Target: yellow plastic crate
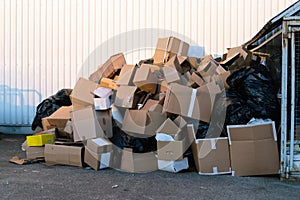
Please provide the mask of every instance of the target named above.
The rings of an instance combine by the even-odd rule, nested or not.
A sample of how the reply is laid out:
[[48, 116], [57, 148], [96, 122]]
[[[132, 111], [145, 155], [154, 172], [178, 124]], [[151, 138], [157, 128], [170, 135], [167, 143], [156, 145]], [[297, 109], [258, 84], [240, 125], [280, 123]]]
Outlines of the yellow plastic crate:
[[30, 146], [44, 146], [46, 144], [53, 144], [54, 142], [54, 134], [41, 134], [39, 135], [28, 136], [26, 137], [27, 141], [27, 145]]

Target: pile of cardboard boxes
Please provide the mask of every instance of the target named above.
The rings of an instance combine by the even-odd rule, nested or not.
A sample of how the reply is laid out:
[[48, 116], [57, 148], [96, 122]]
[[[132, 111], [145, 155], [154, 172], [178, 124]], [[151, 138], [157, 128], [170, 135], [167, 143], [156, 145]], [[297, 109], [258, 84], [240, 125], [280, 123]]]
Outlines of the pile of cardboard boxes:
[[[177, 172], [190, 167], [185, 152], [191, 147], [196, 169], [199, 174], [222, 174], [231, 173], [236, 176], [270, 174], [278, 174], [279, 164], [276, 133], [274, 122], [268, 122], [257, 124], [227, 126], [228, 137], [219, 137], [200, 139], [196, 138], [195, 130], [199, 121], [210, 123], [214, 109], [219, 109], [214, 106], [217, 96], [228, 88], [226, 80], [230, 73], [228, 66], [234, 66], [234, 69], [247, 65], [259, 59], [242, 47], [231, 48], [220, 63], [208, 55], [203, 58], [187, 57], [189, 44], [175, 37], [159, 38], [153, 58], [141, 61], [135, 65], [127, 64], [123, 54], [117, 54], [112, 56], [92, 74], [86, 79], [81, 77], [74, 86], [71, 96], [72, 106], [60, 108], [51, 115], [42, 119], [43, 131], [27, 137], [27, 141], [23, 145], [28, 159], [43, 158], [47, 164], [56, 164], [77, 166], [81, 167], [88, 166], [96, 170], [103, 169], [109, 167], [131, 172], [142, 172], [158, 170]], [[157, 142], [157, 151], [142, 153], [135, 153], [129, 148], [119, 148], [109, 140], [114, 135], [113, 128], [114, 123], [128, 135], [139, 138], [155, 137]]]

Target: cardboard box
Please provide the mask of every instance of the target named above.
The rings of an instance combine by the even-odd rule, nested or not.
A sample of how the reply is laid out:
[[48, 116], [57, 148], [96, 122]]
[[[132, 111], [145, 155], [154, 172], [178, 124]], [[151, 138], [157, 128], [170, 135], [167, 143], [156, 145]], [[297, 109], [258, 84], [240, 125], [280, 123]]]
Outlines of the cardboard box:
[[85, 78], [80, 78], [77, 82], [70, 96], [71, 98], [72, 103], [73, 107], [73, 110], [78, 110], [85, 107], [90, 106], [92, 106], [94, 103], [94, 96], [92, 93], [93, 91], [99, 87], [101, 86], [89, 80], [83, 79]]
[[141, 67], [149, 67], [152, 73], [158, 71], [160, 71], [161, 67], [162, 66], [151, 64], [142, 64]]
[[84, 150], [83, 147], [76, 146], [56, 145], [50, 144], [46, 144], [45, 147], [45, 153], [44, 151], [45, 156], [45, 160], [47, 164], [54, 165], [56, 164], [65, 165], [75, 166], [82, 167], [83, 153]]
[[71, 119], [71, 113], [73, 109], [73, 106], [62, 106], [48, 117], [43, 118], [42, 120], [43, 128], [44, 130], [48, 130], [53, 128], [57, 128], [62, 130], [65, 128], [67, 121]]
[[93, 94], [101, 98], [105, 98], [111, 96], [112, 94], [112, 89], [103, 87], [99, 87], [93, 91]]
[[108, 97], [104, 97], [106, 98], [94, 98], [94, 104], [95, 110], [106, 110], [110, 108], [111, 104], [110, 98]]
[[154, 94], [156, 93], [156, 91], [158, 80], [153, 74], [151, 71], [149, 66], [144, 66], [137, 69], [133, 80], [134, 85], [136, 85], [140, 90], [145, 91], [149, 93]]
[[164, 105], [164, 111], [167, 112], [177, 114], [194, 119], [197, 119], [206, 122], [210, 122], [211, 113], [214, 105], [215, 95], [221, 92], [219, 86], [212, 82], [200, 87], [195, 89], [175, 83], [171, 84], [169, 89], [166, 94]]
[[100, 86], [102, 87], [109, 88], [115, 90], [117, 90], [117, 85], [115, 80], [107, 78], [102, 78], [100, 82]]
[[176, 69], [172, 67], [166, 66], [162, 68], [165, 78], [165, 80], [167, 83], [168, 84], [178, 82], [176, 83], [181, 83], [181, 79], [180, 75]]
[[43, 160], [44, 156], [44, 146], [42, 147], [30, 147], [27, 145], [27, 141], [25, 140], [22, 145], [22, 150], [25, 151], [26, 151], [26, 158], [29, 160], [34, 159], [38, 159], [42, 158]]
[[112, 119], [112, 115], [111, 110], [106, 110], [108, 111], [97, 111], [95, 112], [96, 116], [96, 120], [97, 119], [99, 123], [101, 128], [102, 128], [104, 135], [108, 138], [114, 137], [113, 136]]
[[228, 139], [227, 137], [221, 138], [214, 138], [196, 139], [195, 136], [194, 129], [193, 125], [187, 125], [189, 133], [194, 136], [194, 140], [192, 144], [192, 149], [194, 160], [198, 174], [202, 174], [207, 175], [226, 174], [230, 174], [231, 170], [229, 150]]
[[108, 152], [102, 153], [99, 154], [95, 153], [88, 148], [86, 146], [84, 156], [84, 162], [88, 165], [95, 170], [98, 170], [107, 168], [111, 166], [112, 152]]
[[277, 137], [274, 122], [265, 122], [260, 124], [242, 125], [233, 125], [227, 126], [228, 138], [229, 136], [230, 153], [232, 172], [233, 176], [245, 176], [258, 175], [279, 174], [279, 155], [277, 143]]
[[28, 136], [26, 136], [27, 144], [29, 147], [40, 146], [44, 146], [46, 144], [53, 144], [54, 142], [55, 137], [55, 133], [50, 133], [48, 134], [43, 134]]
[[117, 106], [125, 108], [131, 108], [135, 106], [134, 101], [135, 93], [137, 89], [137, 87], [135, 86], [120, 86], [117, 91], [114, 103], [115, 105], [116, 106]]
[[226, 58], [226, 59], [221, 62], [220, 63], [220, 64], [225, 65], [228, 63], [229, 63], [238, 58], [241, 58], [245, 63], [245, 64], [249, 65], [252, 59], [252, 53], [244, 47], [242, 46], [237, 46], [239, 47], [230, 48], [227, 53]]
[[91, 151], [97, 154], [105, 153], [107, 152], [111, 152], [113, 148], [113, 143], [108, 140], [104, 138], [97, 138], [88, 140], [87, 141], [86, 147]]
[[89, 80], [90, 80], [96, 83], [99, 83], [100, 79], [103, 78], [109, 78], [113, 77], [114, 74], [126, 64], [126, 61], [123, 54], [121, 53], [120, 53], [110, 57], [102, 66], [99, 66], [97, 70], [89, 76]]
[[124, 131], [128, 134], [138, 137], [149, 137], [155, 135], [155, 132], [160, 125], [164, 122], [166, 118], [166, 114], [159, 112], [154, 111], [138, 110], [126, 110], [125, 115], [123, 120], [122, 129]]
[[71, 113], [71, 117], [73, 125], [74, 141], [81, 141], [100, 137], [104, 137], [104, 133], [95, 115], [95, 110], [91, 107], [87, 107], [85, 108], [80, 110], [74, 111]]
[[190, 80], [192, 83], [196, 83], [198, 86], [202, 86], [206, 84], [204, 80], [203, 80], [201, 76], [197, 75], [197, 73], [195, 72], [193, 72], [190, 78]]
[[189, 44], [186, 43], [177, 38], [173, 37], [169, 37], [167, 38], [160, 38], [158, 39], [156, 48], [154, 56], [153, 55], [154, 64], [164, 63], [168, 61], [172, 56], [178, 55], [187, 56], [189, 47]]
[[180, 160], [172, 161], [158, 160], [158, 169], [164, 171], [172, 172], [173, 173], [177, 173], [181, 171], [189, 168], [188, 159], [186, 156], [184, 159]]
[[174, 57], [170, 58], [168, 62], [164, 64], [164, 67], [170, 67], [176, 70], [180, 73], [183, 74], [181, 73], [185, 73], [185, 72], [182, 68], [177, 57], [178, 56], [172, 56]]
[[211, 55], [207, 55], [209, 56], [205, 56], [201, 61], [200, 64], [197, 69], [197, 71], [202, 77], [207, 76], [212, 76], [216, 74], [216, 70], [218, 66], [218, 65], [213, 59]]
[[134, 86], [133, 81], [133, 79], [135, 75], [137, 67], [133, 65], [124, 65], [122, 69], [121, 70], [119, 77], [119, 78], [116, 83], [119, 87], [121, 85]]
[[158, 162], [154, 152], [142, 153], [134, 153], [133, 154], [132, 149], [126, 148], [124, 148], [122, 152], [122, 156], [120, 169], [124, 171], [131, 172], [147, 172], [156, 171], [158, 168], [157, 164]]

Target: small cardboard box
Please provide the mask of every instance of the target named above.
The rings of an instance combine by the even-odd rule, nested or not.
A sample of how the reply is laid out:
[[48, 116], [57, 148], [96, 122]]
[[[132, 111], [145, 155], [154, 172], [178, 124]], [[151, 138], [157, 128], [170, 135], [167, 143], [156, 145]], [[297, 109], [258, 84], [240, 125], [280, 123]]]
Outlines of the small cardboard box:
[[43, 128], [44, 130], [48, 130], [54, 128], [62, 129], [63, 130], [65, 128], [67, 121], [71, 119], [71, 113], [73, 109], [73, 106], [62, 106], [48, 117], [46, 117], [42, 119]]
[[110, 57], [103, 65], [99, 66], [97, 70], [89, 76], [89, 80], [90, 80], [96, 83], [99, 83], [100, 79], [103, 78], [110, 78], [120, 69], [126, 64], [126, 61], [123, 54], [121, 53], [120, 53]]
[[140, 90], [145, 91], [149, 93], [154, 94], [156, 93], [156, 91], [158, 80], [151, 71], [149, 66], [147, 65], [148, 66], [144, 66], [137, 69], [133, 80], [134, 85], [136, 85]]
[[181, 83], [181, 79], [180, 75], [176, 69], [172, 67], [166, 66], [162, 68], [165, 78], [165, 79], [167, 83], [168, 84], [178, 82], [176, 83]]
[[71, 98], [72, 103], [73, 107], [73, 110], [78, 110], [85, 107], [90, 106], [94, 104], [94, 96], [92, 93], [93, 91], [99, 87], [101, 86], [89, 80], [83, 79], [85, 78], [80, 78], [77, 82], [70, 96]]
[[110, 108], [111, 104], [110, 98], [108, 97], [104, 97], [106, 98], [94, 98], [94, 104], [95, 110], [106, 110]]
[[84, 162], [89, 165], [89, 166], [95, 170], [103, 169], [107, 168], [111, 166], [111, 162], [112, 156], [111, 157], [112, 152], [110, 152], [96, 153], [91, 150], [87, 147], [85, 149], [84, 158]]
[[211, 55], [207, 55], [209, 56], [205, 56], [201, 61], [200, 64], [197, 69], [197, 72], [201, 74], [201, 76], [212, 76], [216, 74], [216, 70], [218, 66], [218, 65], [213, 59]]
[[201, 86], [205, 85], [205, 82], [199, 75], [198, 76], [196, 72], [193, 72], [190, 78], [190, 82], [195, 83], [199, 86]]
[[102, 87], [109, 88], [113, 90], [117, 90], [117, 86], [116, 81], [108, 78], [102, 78], [100, 82], [100, 86]]
[[28, 136], [26, 136], [27, 144], [30, 147], [40, 146], [44, 146], [46, 144], [52, 144], [54, 143], [55, 133], [51, 133], [47, 134], [43, 134]]
[[233, 125], [227, 126], [228, 138], [229, 136], [230, 153], [232, 172], [232, 176], [245, 176], [258, 175], [279, 174], [279, 155], [277, 143], [277, 137], [274, 122], [265, 122], [260, 124], [238, 125]]
[[111, 96], [112, 94], [112, 89], [103, 87], [99, 87], [93, 91], [93, 94], [101, 98], [105, 98]]
[[114, 103], [115, 106], [126, 108], [131, 108], [135, 106], [134, 101], [135, 93], [137, 89], [137, 87], [135, 86], [120, 86], [117, 91], [116, 96]]
[[26, 157], [28, 160], [33, 159], [45, 158], [44, 157], [44, 146], [42, 147], [30, 147], [27, 145], [27, 141], [25, 140], [21, 146], [22, 146], [22, 150], [25, 151], [26, 151]]
[[50, 144], [46, 144], [45, 147], [45, 153], [44, 151], [45, 156], [45, 160], [47, 164], [56, 165], [54, 164], [66, 165], [82, 167], [83, 154], [84, 148], [82, 147], [76, 146], [56, 145]]
[[166, 114], [164, 113], [159, 112], [155, 111], [139, 110], [126, 110], [123, 122], [122, 129], [122, 130], [131, 135], [139, 137], [149, 137], [155, 135], [155, 132], [160, 125], [164, 122], [166, 118]]
[[228, 139], [227, 137], [221, 138], [216, 138], [196, 139], [195, 136], [194, 129], [193, 125], [188, 125], [188, 131], [194, 136], [194, 140], [192, 144], [192, 150], [196, 168], [199, 174], [211, 175], [222, 174], [230, 174], [231, 170], [229, 150]]
[[181, 171], [189, 168], [188, 159], [186, 156], [184, 159], [180, 160], [172, 161], [158, 160], [158, 169], [164, 171], [172, 172], [173, 173], [177, 173]]
[[154, 152], [142, 153], [134, 153], [133, 154], [132, 149], [126, 148], [124, 148], [122, 152], [122, 156], [120, 169], [124, 171], [131, 172], [147, 172], [156, 171], [158, 168], [157, 164], [158, 162]]
[[194, 119], [201, 120], [205, 122], [209, 122], [210, 120], [212, 110], [214, 105], [215, 95], [221, 92], [219, 86], [212, 82], [195, 89], [188, 87], [175, 83], [170, 84], [169, 90], [167, 91], [165, 100], [164, 105], [164, 111], [171, 113], [177, 114]]
[[121, 85], [134, 86], [133, 81], [133, 79], [135, 75], [137, 67], [133, 65], [124, 65], [122, 69], [121, 70], [119, 77], [119, 78], [116, 83], [119, 87]]
[[80, 110], [74, 111], [71, 113], [71, 117], [73, 125], [74, 141], [81, 141], [100, 137], [104, 137], [104, 133], [95, 115], [95, 110], [91, 107], [87, 107], [85, 108]]
[[97, 111], [95, 112], [96, 116], [96, 118], [98, 121], [102, 129], [105, 136], [109, 138], [111, 138], [113, 136], [112, 121], [112, 115], [111, 110], [108, 110], [104, 111]]
[[112, 151], [113, 147], [113, 143], [108, 140], [104, 138], [97, 138], [93, 139], [87, 140], [87, 144], [86, 147], [91, 151], [98, 154], [104, 153]]
[[170, 37], [166, 38], [160, 38], [158, 39], [156, 48], [154, 56], [153, 55], [154, 64], [158, 64], [167, 62], [172, 56], [180, 55], [183, 56], [187, 56], [189, 47], [189, 44], [186, 43], [177, 38], [173, 37]]

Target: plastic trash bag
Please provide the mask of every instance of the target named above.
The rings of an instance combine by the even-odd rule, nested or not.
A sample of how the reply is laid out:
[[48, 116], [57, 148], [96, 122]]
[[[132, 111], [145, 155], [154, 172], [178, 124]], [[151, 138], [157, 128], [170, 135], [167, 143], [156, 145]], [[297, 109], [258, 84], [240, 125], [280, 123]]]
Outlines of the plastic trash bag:
[[60, 89], [56, 94], [51, 96], [44, 100], [38, 105], [36, 110], [36, 114], [31, 126], [32, 130], [34, 130], [38, 127], [42, 128], [42, 118], [49, 116], [58, 109], [62, 106], [68, 106], [72, 105], [70, 98], [71, 97], [69, 97], [72, 91], [72, 89]]

